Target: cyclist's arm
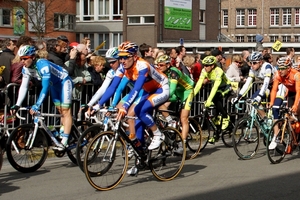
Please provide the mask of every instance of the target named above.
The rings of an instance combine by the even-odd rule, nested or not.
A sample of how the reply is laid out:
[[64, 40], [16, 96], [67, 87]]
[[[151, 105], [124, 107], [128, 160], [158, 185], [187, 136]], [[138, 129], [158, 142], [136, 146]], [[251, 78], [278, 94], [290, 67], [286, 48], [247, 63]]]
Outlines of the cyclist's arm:
[[172, 70], [170, 72], [169, 86], [170, 88], [170, 98], [175, 92], [177, 87], [178, 81], [178, 80], [180, 77], [178, 73]]
[[142, 88], [146, 80], [148, 73], [148, 68], [146, 68], [139, 71], [138, 77], [135, 83], [133, 88], [130, 92], [129, 94], [126, 102], [124, 102], [123, 107], [126, 109], [128, 109], [132, 103], [133, 103], [139, 92]]
[[260, 90], [259, 95], [259, 96], [263, 97], [264, 96], [267, 89], [269, 85], [272, 74], [272, 69], [271, 65], [267, 65], [266, 67], [266, 71], [263, 84]]
[[295, 77], [296, 84], [295, 82], [296, 86], [295, 84], [296, 90], [296, 94], [294, 103], [293, 107], [297, 107], [299, 106], [300, 94], [300, 73], [298, 73], [300, 72], [296, 73], [294, 79]]
[[27, 93], [30, 80], [30, 76], [29, 75], [24, 73], [24, 67], [22, 70], [22, 80], [21, 85], [19, 91], [18, 99], [17, 100], [16, 105], [19, 106], [21, 105], [26, 96], [26, 92]]
[[129, 80], [126, 76], [124, 76], [121, 81], [116, 90], [112, 101], [111, 106], [115, 107], [117, 105], [121, 98], [121, 95], [127, 84], [128, 84]]
[[200, 76], [198, 81], [194, 89], [194, 95], [195, 97], [197, 93], [198, 93], [202, 86], [203, 82], [206, 77], [206, 73], [205, 69], [203, 69]]
[[243, 96], [247, 94], [247, 93], [250, 89], [252, 85], [253, 79], [254, 81], [254, 76], [253, 76], [249, 74], [249, 75], [245, 83], [240, 91], [238, 96], [241, 97], [239, 96]]
[[109, 70], [106, 75], [106, 77], [104, 81], [101, 86], [93, 96], [92, 98], [87, 105], [90, 107], [91, 107], [101, 98], [105, 91], [107, 91], [108, 88], [114, 77], [113, 72], [112, 74], [112, 70]]
[[41, 79], [42, 89], [39, 96], [38, 100], [37, 100], [35, 105], [39, 108], [40, 106], [43, 102], [48, 93], [50, 86], [50, 79], [51, 75], [50, 71], [50, 67], [48, 64], [47, 66], [43, 66], [42, 70], [38, 69], [40, 73], [42, 80]]
[[115, 91], [119, 84], [122, 78], [123, 77], [117, 76], [115, 76], [112, 81], [112, 82], [107, 89], [101, 98], [98, 103], [101, 107], [102, 106], [113, 96]]
[[275, 80], [274, 78], [272, 89], [270, 95], [270, 106], [273, 106], [274, 104], [274, 103], [276, 96], [278, 88], [279, 82], [279, 81], [275, 76]]

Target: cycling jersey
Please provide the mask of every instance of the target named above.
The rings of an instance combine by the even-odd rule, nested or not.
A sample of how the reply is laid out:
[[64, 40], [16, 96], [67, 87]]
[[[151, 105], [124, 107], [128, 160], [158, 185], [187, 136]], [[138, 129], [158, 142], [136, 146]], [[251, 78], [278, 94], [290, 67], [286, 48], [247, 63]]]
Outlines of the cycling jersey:
[[170, 67], [166, 73], [169, 79], [170, 89], [170, 99], [169, 99], [171, 102], [176, 101], [178, 97], [182, 102], [185, 102], [185, 106], [184, 109], [189, 110], [190, 110], [192, 102], [192, 100], [194, 96], [193, 94], [194, 82], [189, 76], [185, 74], [175, 67]]
[[274, 80], [272, 89], [271, 94], [270, 104], [273, 106], [276, 95], [278, 87], [278, 86], [281, 82], [284, 86], [285, 85], [289, 92], [297, 93], [296, 94], [295, 100], [294, 102], [294, 106], [297, 107], [300, 99], [300, 72], [299, 72], [295, 69], [290, 69], [290, 71], [288, 75], [283, 77], [284, 76], [280, 76], [279, 72], [276, 72]]
[[56, 105], [60, 105], [65, 107], [69, 107], [71, 105], [73, 84], [71, 79], [68, 75], [68, 72], [63, 68], [45, 59], [38, 59], [32, 68], [23, 67], [22, 72], [23, 76], [18, 98], [16, 105], [20, 106], [24, 99], [26, 95], [28, 88], [29, 82], [31, 77], [36, 78], [41, 81], [42, 85], [42, 89], [38, 98], [35, 105], [40, 108], [40, 106], [47, 95], [50, 87], [51, 98]]
[[260, 69], [256, 71], [251, 68], [249, 72], [249, 75], [245, 83], [239, 93], [239, 96], [244, 96], [248, 92], [252, 85], [252, 84], [255, 80], [259, 80], [264, 81], [262, 86], [258, 94], [259, 95], [262, 97], [265, 96], [265, 92], [266, 92], [271, 81], [271, 79], [275, 71], [275, 70], [271, 64], [266, 62], [264, 62], [260, 68]]
[[205, 69], [202, 70], [200, 77], [194, 89], [194, 95], [196, 95], [198, 93], [202, 86], [204, 79], [206, 79], [206, 78], [211, 81], [212, 81], [213, 85], [212, 89], [209, 96], [207, 100], [207, 102], [211, 102], [217, 92], [221, 92], [223, 95], [228, 93], [230, 91], [231, 83], [229, 79], [226, 76], [223, 70], [219, 67], [214, 67], [211, 72], [207, 73]]

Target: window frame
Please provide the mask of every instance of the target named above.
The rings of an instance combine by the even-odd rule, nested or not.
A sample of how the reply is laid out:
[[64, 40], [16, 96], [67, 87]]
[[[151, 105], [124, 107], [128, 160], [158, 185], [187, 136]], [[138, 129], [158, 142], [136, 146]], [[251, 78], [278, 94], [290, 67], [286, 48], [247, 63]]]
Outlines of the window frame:
[[[292, 9], [290, 8], [282, 8], [282, 26], [291, 26], [292, 13]], [[286, 21], [288, 22], [284, 23], [286, 19]]]
[[236, 9], [236, 26], [239, 27], [244, 27], [245, 25], [245, 9]]
[[[13, 25], [12, 19], [13, 11], [12, 9], [6, 8], [0, 8], [0, 26], [3, 27], [12, 27]], [[4, 18], [6, 15], [4, 17], [3, 12], [4, 10], [9, 12], [9, 17], [8, 15], [9, 23], [10, 24], [4, 24], [4, 20], [5, 22]]]
[[[54, 25], [54, 30], [68, 30], [72, 31], [75, 30], [76, 20], [76, 16], [74, 15], [63, 13], [54, 13], [54, 19], [53, 17]], [[60, 17], [57, 23], [56, 21], [56, 16]], [[63, 19], [64, 24], [61, 24], [61, 19]], [[70, 19], [71, 19], [73, 18], [72, 24], [71, 25]], [[58, 22], [58, 27], [56, 27], [56, 25]], [[70, 28], [71, 26], [72, 28], [72, 29]]]
[[248, 26], [252, 27], [256, 27], [257, 25], [257, 9], [249, 9], [247, 10], [248, 12]]
[[[279, 9], [277, 8], [270, 8], [270, 26], [279, 26]], [[271, 12], [274, 11], [273, 13]], [[272, 22], [273, 20], [273, 24]]]
[[[131, 15], [127, 16], [128, 20], [127, 21], [128, 25], [154, 25], [155, 23], [155, 15]], [[150, 23], [145, 22], [145, 18], [147, 18], [150, 17], [152, 18], [153, 16], [153, 22], [148, 22]], [[134, 18], [138, 18], [139, 20], [139, 22], [131, 22], [130, 20]]]
[[295, 26], [300, 26], [300, 8], [295, 8], [295, 15], [294, 22]]
[[222, 27], [228, 27], [228, 20], [229, 18], [228, 11], [229, 10], [226, 9], [222, 10]]

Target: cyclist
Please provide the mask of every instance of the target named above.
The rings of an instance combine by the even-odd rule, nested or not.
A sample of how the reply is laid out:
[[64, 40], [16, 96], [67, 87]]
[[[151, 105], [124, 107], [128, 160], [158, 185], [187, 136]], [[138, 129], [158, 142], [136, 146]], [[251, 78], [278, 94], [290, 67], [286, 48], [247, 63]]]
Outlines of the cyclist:
[[[170, 88], [170, 96], [169, 101], [172, 102], [176, 101], [179, 98], [184, 104], [184, 106], [181, 111], [180, 118], [182, 125], [182, 135], [184, 142], [186, 142], [187, 134], [188, 136], [189, 126], [188, 122], [189, 123], [188, 119], [191, 108], [192, 101], [194, 96], [193, 92], [194, 86], [194, 82], [189, 76], [185, 74], [175, 67], [171, 66], [171, 58], [167, 55], [161, 55], [156, 59], [157, 67], [168, 76]], [[172, 122], [172, 117], [168, 114], [164, 115], [164, 112], [163, 114], [168, 122], [168, 123]], [[169, 102], [167, 102], [161, 106], [160, 107], [161, 109], [165, 109], [166, 110], [169, 105]], [[178, 148], [178, 151], [182, 150], [182, 148]]]
[[88, 106], [88, 110], [87, 111], [88, 115], [91, 115], [94, 111], [99, 109], [99, 104], [98, 104], [93, 108], [92, 108], [95, 103], [100, 99], [107, 89], [111, 83], [115, 75], [118, 68], [121, 67], [118, 60], [119, 56], [118, 55], [118, 48], [116, 47], [112, 47], [114, 48], [110, 48], [106, 53], [106, 56], [105, 56], [111, 68], [107, 73], [104, 81], [101, 86], [93, 96], [92, 98], [87, 105]]
[[[214, 104], [216, 108], [216, 112], [217, 116], [220, 112], [222, 116], [222, 122], [221, 129], [225, 129], [229, 126], [230, 117], [227, 113], [227, 112], [223, 107], [223, 99], [227, 97], [231, 89], [231, 82], [226, 76], [224, 72], [221, 68], [217, 66], [217, 60], [215, 56], [206, 56], [202, 61], [204, 68], [202, 71], [198, 81], [194, 89], [194, 96], [198, 93], [206, 79], [211, 81], [213, 82], [213, 86], [207, 100], [206, 99], [205, 106], [207, 108]], [[209, 142], [213, 144], [219, 139], [219, 133], [214, 133], [214, 136], [209, 139]]]
[[[115, 85], [115, 83], [119, 83], [123, 75], [127, 82], [132, 82], [134, 85], [133, 89], [130, 91], [122, 106], [122, 107], [119, 111], [119, 117], [124, 116], [135, 100], [139, 96], [139, 92], [143, 89], [146, 93], [140, 100], [134, 108], [134, 113], [144, 124], [150, 128], [154, 135], [151, 143], [148, 147], [149, 150], [151, 150], [159, 147], [165, 136], [162, 134], [155, 124], [154, 120], [149, 112], [151, 112], [155, 106], [160, 105], [169, 99], [169, 89], [168, 80], [166, 76], [157, 70], [147, 62], [141, 58], [137, 56], [138, 46], [134, 43], [128, 41], [120, 44], [118, 49], [119, 51], [119, 60], [123, 65], [125, 71], [118, 70], [117, 74], [113, 81], [112, 85]], [[131, 137], [136, 137], [135, 127], [129, 124], [129, 128]]]
[[[268, 87], [272, 81], [272, 76], [275, 71], [273, 67], [270, 63], [266, 62], [263, 62], [263, 57], [261, 53], [259, 52], [252, 52], [248, 58], [251, 66], [251, 68], [249, 72], [249, 75], [245, 83], [241, 89], [237, 97], [232, 99], [232, 103], [234, 104], [240, 99], [247, 94], [247, 93], [251, 87], [254, 80], [263, 80], [263, 83], [260, 89], [255, 92], [252, 96], [251, 99], [253, 99], [253, 104], [256, 108], [257, 107], [259, 106], [262, 99], [266, 99], [267, 95], [268, 93], [269, 95], [269, 91]], [[259, 115], [260, 113], [261, 118], [265, 118], [265, 112], [261, 110], [258, 110]]]
[[72, 97], [72, 92], [73, 86], [72, 79], [68, 76], [68, 72], [63, 68], [45, 59], [41, 59], [36, 55], [36, 51], [35, 47], [29, 45], [25, 45], [19, 49], [18, 54], [22, 63], [24, 64], [22, 71], [22, 80], [16, 105], [12, 106], [11, 109], [13, 113], [19, 108], [23, 101], [26, 95], [28, 88], [29, 82], [31, 77], [41, 80], [42, 85], [42, 89], [38, 99], [35, 104], [31, 107], [30, 112], [31, 116], [39, 110], [42, 103], [50, 90], [50, 94], [53, 102], [61, 115], [61, 121], [64, 126], [64, 132], [62, 136], [61, 144], [59, 146], [52, 148], [61, 151], [63, 151], [67, 146], [68, 139], [73, 121], [71, 113]]
[[[296, 115], [300, 116], [299, 106], [300, 94], [300, 72], [292, 67], [293, 65], [292, 60], [288, 57], [283, 57], [278, 60], [277, 65], [278, 63], [278, 69], [275, 75], [273, 86], [271, 91], [269, 107], [273, 107], [275, 99], [279, 84], [283, 84], [288, 90], [287, 99], [288, 105], [292, 110], [292, 112]], [[276, 140], [275, 140], [278, 133], [278, 131], [275, 131], [275, 133], [268, 148], [271, 149], [275, 149], [277, 145]]]

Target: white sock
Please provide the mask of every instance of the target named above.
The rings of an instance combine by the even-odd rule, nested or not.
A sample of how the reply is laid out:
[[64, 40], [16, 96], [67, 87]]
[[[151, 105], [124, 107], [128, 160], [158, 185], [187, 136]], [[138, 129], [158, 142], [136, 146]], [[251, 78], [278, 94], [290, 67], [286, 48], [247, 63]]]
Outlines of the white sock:
[[158, 128], [154, 131], [153, 132], [154, 136], [161, 136], [162, 134]]
[[67, 144], [68, 140], [69, 134], [64, 134], [66, 133], [60, 135], [62, 135], [61, 145], [62, 144], [65, 146], [67, 146], [68, 142]]

